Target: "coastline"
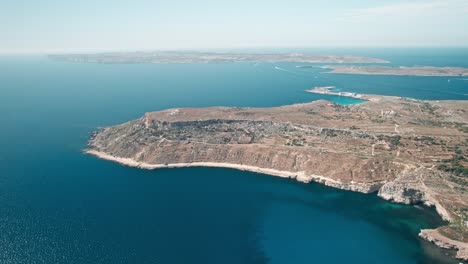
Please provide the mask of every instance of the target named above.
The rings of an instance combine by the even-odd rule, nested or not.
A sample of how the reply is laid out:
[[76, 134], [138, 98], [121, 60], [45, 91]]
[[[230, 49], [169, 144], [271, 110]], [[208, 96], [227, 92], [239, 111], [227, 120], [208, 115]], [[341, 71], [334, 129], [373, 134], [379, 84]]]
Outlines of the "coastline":
[[[252, 166], [228, 163], [204, 162], [183, 163], [153, 164], [136, 161], [130, 158], [117, 157], [104, 152], [86, 148], [83, 152], [87, 154], [92, 155], [101, 159], [116, 162], [122, 165], [136, 168], [152, 170], [156, 169], [171, 168], [202, 167], [223, 168], [227, 168], [263, 174], [284, 178], [294, 179], [303, 183], [316, 182], [334, 188], [368, 194], [378, 192], [386, 182], [379, 182], [371, 185], [351, 183], [352, 184], [344, 184], [338, 181], [319, 175], [306, 175], [304, 171], [298, 172], [283, 171]], [[436, 229], [424, 229], [419, 232], [419, 237], [440, 247], [446, 249], [457, 250], [456, 257], [458, 259], [468, 261], [468, 244], [466, 243], [453, 240], [443, 235]], [[378, 193], [377, 195], [383, 199], [387, 200], [394, 203], [402, 203], [395, 200], [386, 198]], [[441, 217], [447, 220], [445, 215], [440, 210], [436, 210]], [[426, 203], [427, 207], [432, 205]], [[434, 207], [439, 208], [433, 204]]]
[[130, 158], [116, 157], [100, 151], [89, 149], [85, 149], [84, 153], [92, 155], [102, 159], [116, 162], [122, 165], [144, 169], [152, 170], [156, 169], [169, 168], [200, 167], [228, 168], [264, 174], [277, 177], [294, 179], [304, 183], [315, 182], [339, 189], [365, 193], [373, 193], [378, 191], [383, 186], [384, 182], [379, 182], [368, 185], [369, 184], [355, 183], [347, 184], [319, 175], [306, 175], [304, 171], [298, 172], [283, 171], [246, 165], [227, 163], [205, 162], [181, 163], [159, 164], [151, 164], [142, 162], [138, 162]]
[[378, 75], [385, 76], [383, 75], [394, 76], [410, 76], [433, 77], [463, 77], [468, 76], [468, 68], [458, 67], [447, 67], [425, 66], [401, 67], [377, 66], [364, 66], [342, 65], [327, 65], [326, 68], [332, 70], [327, 72], [323, 72], [326, 74], [337, 74], [372, 75]]
[[453, 240], [441, 234], [438, 229], [424, 229], [419, 233], [419, 237], [436, 245], [441, 248], [452, 250], [457, 250], [456, 258], [466, 261], [468, 260], [468, 246], [464, 243]]
[[368, 95], [359, 94], [350, 92], [333, 92], [332, 90], [336, 88], [335, 86], [326, 86], [322, 87], [313, 87], [315, 88], [305, 90], [306, 92], [311, 93], [336, 96], [363, 100], [366, 101], [373, 100], [371, 99], [375, 98]]

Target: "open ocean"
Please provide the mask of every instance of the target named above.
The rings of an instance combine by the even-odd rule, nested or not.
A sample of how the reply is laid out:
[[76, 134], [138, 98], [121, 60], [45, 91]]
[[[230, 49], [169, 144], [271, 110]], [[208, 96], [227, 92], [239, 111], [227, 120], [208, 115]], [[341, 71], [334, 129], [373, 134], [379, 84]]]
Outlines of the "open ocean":
[[[340, 75], [324, 74], [321, 68], [297, 68], [295, 63], [167, 64], [95, 64], [55, 62], [45, 56], [0, 56], [0, 263], [167, 263], [174, 264], [201, 263], [205, 264], [254, 263], [302, 264], [309, 263], [366, 263], [393, 264], [460, 263], [449, 256], [452, 252], [442, 250], [416, 237], [421, 228], [434, 228], [444, 223], [433, 209], [392, 204], [373, 195], [367, 195], [333, 189], [314, 183], [307, 184], [255, 173], [215, 168], [186, 168], [149, 171], [126, 167], [83, 154], [90, 132], [101, 126], [114, 125], [138, 118], [146, 112], [178, 107], [230, 106], [248, 107], [268, 107], [325, 99], [344, 104], [357, 103], [355, 99], [310, 94], [303, 91], [318, 86], [335, 86], [343, 91], [402, 96], [420, 99], [441, 100], [468, 100], [468, 77], [427, 77]], [[468, 49], [395, 49], [305, 50], [319, 53], [365, 55], [390, 60], [394, 66], [404, 65], [455, 66], [468, 67]]]

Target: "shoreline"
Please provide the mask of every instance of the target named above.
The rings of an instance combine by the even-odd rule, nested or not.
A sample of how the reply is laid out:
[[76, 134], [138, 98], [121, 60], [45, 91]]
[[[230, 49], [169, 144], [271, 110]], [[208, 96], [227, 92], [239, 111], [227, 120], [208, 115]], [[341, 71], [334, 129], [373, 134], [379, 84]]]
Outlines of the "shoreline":
[[[372, 184], [354, 184], [356, 183], [347, 184], [319, 175], [306, 175], [304, 171], [297, 172], [283, 171], [252, 166], [228, 163], [206, 162], [181, 163], [159, 164], [153, 164], [136, 161], [130, 158], [117, 157], [104, 152], [91, 149], [86, 149], [82, 151], [86, 154], [92, 155], [101, 159], [116, 162], [122, 165], [132, 167], [151, 170], [167, 168], [207, 167], [216, 168], [223, 168], [236, 169], [242, 171], [246, 171], [284, 178], [294, 179], [300, 182], [305, 183], [316, 182], [331, 187], [343, 190], [358, 192], [366, 194], [375, 193], [381, 189], [385, 182], [380, 182]], [[456, 250], [456, 258], [464, 261], [468, 260], [468, 244], [466, 243], [453, 240], [439, 233], [437, 229], [424, 229], [419, 232], [419, 237], [440, 247], [446, 249]], [[393, 199], [387, 199], [377, 194], [375, 194], [383, 199], [393, 203], [400, 204]], [[444, 215], [438, 210], [436, 210], [440, 217], [444, 219]]]
[[284, 178], [294, 179], [300, 182], [306, 183], [315, 182], [339, 189], [363, 193], [367, 194], [376, 192], [383, 186], [384, 182], [379, 182], [371, 184], [355, 183], [349, 183], [351, 184], [344, 183], [319, 175], [306, 175], [304, 171], [297, 172], [283, 171], [252, 166], [228, 163], [208, 162], [179, 163], [161, 164], [151, 164], [142, 162], [138, 162], [130, 158], [117, 157], [100, 151], [89, 149], [85, 149], [84, 153], [92, 155], [105, 160], [113, 161], [126, 166], [150, 170], [168, 168], [204, 167], [223, 168], [238, 169], [236, 170], [246, 171]]
[[349, 92], [340, 92], [342, 91], [336, 92], [331, 91], [337, 87], [334, 86], [326, 86], [322, 87], [313, 87], [315, 88], [305, 90], [306, 92], [311, 93], [317, 94], [328, 95], [344, 97], [362, 100], [367, 101], [374, 99], [374, 98], [369, 96], [369, 95], [360, 94]]
[[441, 248], [451, 250], [456, 250], [456, 258], [466, 261], [468, 260], [468, 248], [466, 243], [461, 242], [450, 239], [440, 233], [438, 229], [424, 229], [420, 231], [419, 236], [421, 238], [436, 245]]
[[324, 67], [331, 70], [327, 72], [322, 72], [325, 74], [339, 74], [362, 75], [387, 76], [409, 76], [432, 77], [464, 77], [468, 76], [468, 68], [460, 67], [449, 67], [427, 66], [401, 66], [397, 67], [385, 66], [365, 66], [343, 65], [328, 65]]

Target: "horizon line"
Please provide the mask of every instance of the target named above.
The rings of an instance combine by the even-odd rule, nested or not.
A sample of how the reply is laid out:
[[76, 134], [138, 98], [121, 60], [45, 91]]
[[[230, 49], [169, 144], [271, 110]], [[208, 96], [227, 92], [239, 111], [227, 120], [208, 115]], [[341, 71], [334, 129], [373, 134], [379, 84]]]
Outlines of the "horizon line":
[[152, 49], [148, 48], [134, 49], [115, 49], [111, 48], [101, 49], [100, 48], [94, 49], [62, 49], [40, 50], [0, 50], [0, 55], [46, 55], [57, 54], [84, 53], [82, 54], [97, 53], [142, 52], [155, 52], [178, 51], [189, 51], [193, 52], [202, 51], [222, 51], [229, 52], [229, 50], [244, 50], [279, 49], [277, 50], [286, 49], [284, 50], [291, 49], [291, 50], [298, 49], [311, 49], [309, 50], [318, 49], [449, 49], [451, 48], [468, 49], [468, 45], [419, 45], [397, 46], [359, 46], [355, 45], [345, 46], [338, 46], [256, 46], [234, 47], [201, 48], [156, 48]]

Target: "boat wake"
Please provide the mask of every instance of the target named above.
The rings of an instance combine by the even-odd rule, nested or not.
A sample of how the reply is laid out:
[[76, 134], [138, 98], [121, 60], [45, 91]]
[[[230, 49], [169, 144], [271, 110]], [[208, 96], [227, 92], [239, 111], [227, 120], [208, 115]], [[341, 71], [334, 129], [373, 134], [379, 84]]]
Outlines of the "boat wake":
[[312, 76], [302, 74], [297, 72], [293, 71], [283, 68], [276, 66], [273, 68], [280, 71], [283, 71], [296, 76], [299, 77], [305, 78], [309, 78]]
[[295, 73], [291, 71], [277, 66], [273, 67], [278, 70], [280, 70], [288, 72]]

